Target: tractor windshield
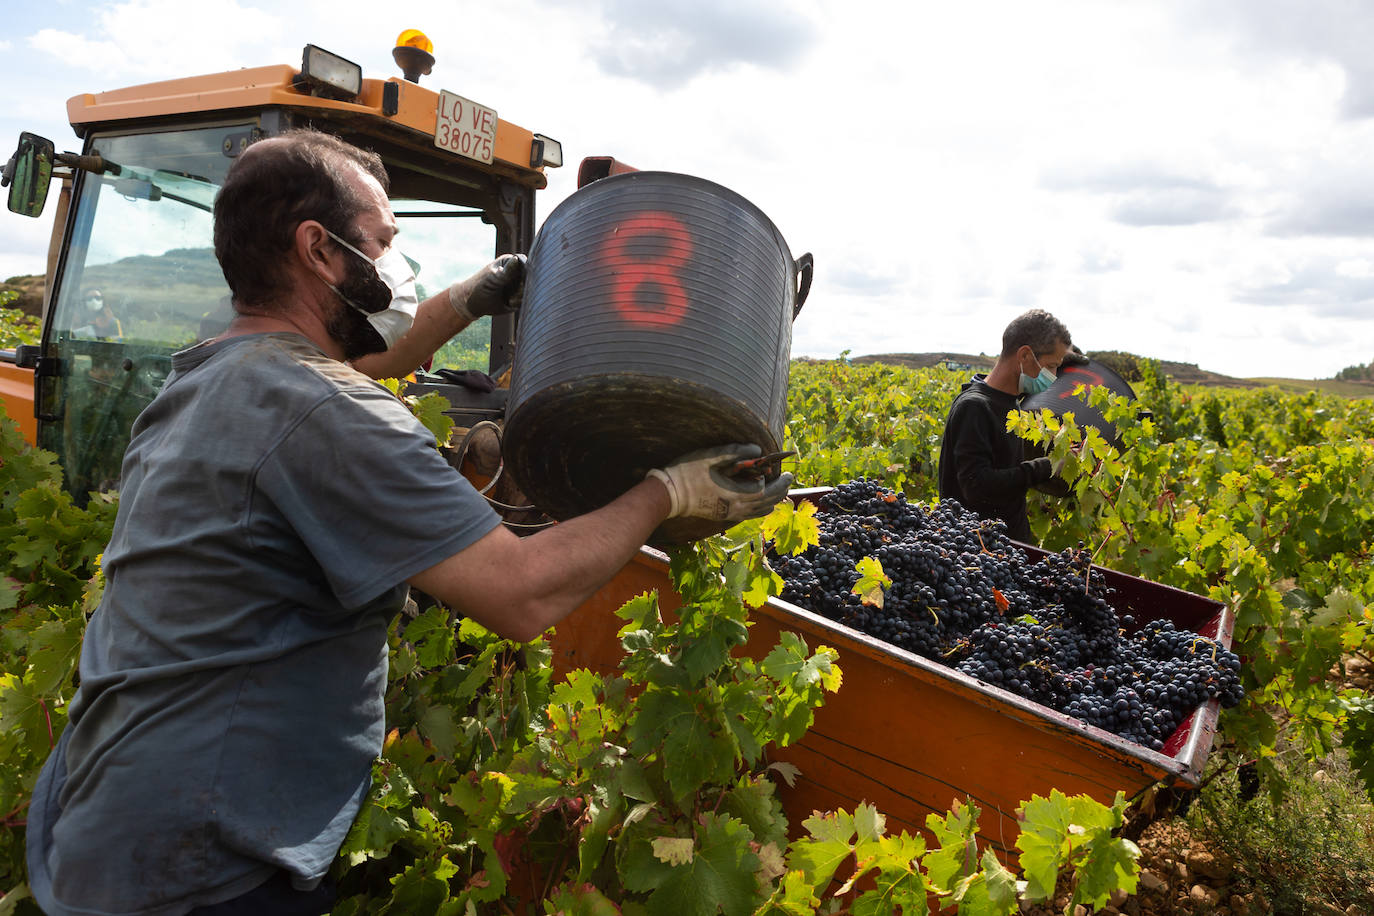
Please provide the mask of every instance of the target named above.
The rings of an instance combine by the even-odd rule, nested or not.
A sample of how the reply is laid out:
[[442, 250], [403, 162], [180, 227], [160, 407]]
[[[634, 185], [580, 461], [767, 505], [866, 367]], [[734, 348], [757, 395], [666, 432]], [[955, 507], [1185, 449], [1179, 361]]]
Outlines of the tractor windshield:
[[221, 328], [229, 316], [229, 291], [213, 253], [211, 212], [214, 196], [232, 160], [225, 151], [251, 128], [247, 125], [95, 137], [88, 148], [113, 165], [103, 174], [84, 174], [69, 222], [68, 244], [45, 329], [44, 352], [57, 358], [58, 372], [42, 379], [40, 445], [58, 453], [69, 477], [67, 486], [79, 498], [90, 490], [116, 488], [123, 453], [134, 418], [159, 390], [170, 369], [170, 354]]
[[[68, 224], [68, 243], [45, 330], [44, 349], [60, 369], [42, 379], [40, 445], [58, 453], [68, 474], [68, 488], [80, 498], [88, 491], [117, 487], [122, 458], [134, 418], [157, 393], [170, 370], [171, 353], [218, 334], [233, 316], [229, 292], [213, 250], [212, 202], [233, 159], [252, 133], [253, 123], [95, 136], [86, 152], [100, 155], [110, 166], [106, 173], [84, 173]], [[420, 286], [432, 293], [471, 273], [492, 257], [496, 233], [478, 210], [449, 203], [404, 198], [392, 201], [401, 230], [397, 245], [418, 265]], [[487, 319], [453, 340], [436, 356], [435, 367], [487, 369], [491, 330]]]

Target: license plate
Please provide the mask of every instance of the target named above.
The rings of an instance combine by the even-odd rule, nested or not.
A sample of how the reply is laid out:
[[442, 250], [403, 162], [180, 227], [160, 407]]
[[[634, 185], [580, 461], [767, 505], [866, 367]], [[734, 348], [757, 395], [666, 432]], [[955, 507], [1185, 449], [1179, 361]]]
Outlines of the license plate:
[[434, 140], [436, 147], [485, 163], [492, 163], [498, 122], [496, 111], [450, 92], [441, 90], [438, 103]]

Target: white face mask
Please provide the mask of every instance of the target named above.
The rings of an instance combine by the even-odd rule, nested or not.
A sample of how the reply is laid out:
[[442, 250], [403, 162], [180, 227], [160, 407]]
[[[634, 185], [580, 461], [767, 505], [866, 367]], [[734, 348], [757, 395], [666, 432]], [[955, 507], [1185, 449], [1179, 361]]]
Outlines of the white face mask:
[[378, 278], [390, 292], [390, 303], [381, 309], [369, 310], [346, 296], [331, 284], [330, 288], [347, 304], [366, 317], [369, 323], [382, 339], [389, 350], [411, 327], [418, 309], [418, 298], [415, 273], [408, 259], [395, 247], [388, 249], [381, 257], [374, 260], [326, 228], [327, 233], [337, 242], [372, 265]]

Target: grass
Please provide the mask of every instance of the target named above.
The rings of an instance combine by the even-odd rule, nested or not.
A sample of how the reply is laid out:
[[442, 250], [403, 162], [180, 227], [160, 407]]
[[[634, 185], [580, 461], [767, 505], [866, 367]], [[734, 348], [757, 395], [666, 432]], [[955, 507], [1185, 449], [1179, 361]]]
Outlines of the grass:
[[1243, 799], [1234, 771], [1208, 785], [1188, 813], [1189, 828], [1206, 841], [1207, 848], [1234, 862], [1236, 884], [1248, 885], [1269, 900], [1276, 916], [1305, 916], [1348, 912], [1374, 914], [1374, 806], [1340, 755], [1316, 764], [1296, 754], [1276, 758], [1278, 778], [1272, 782], [1285, 788], [1284, 797], [1276, 799], [1264, 791], [1249, 800]]

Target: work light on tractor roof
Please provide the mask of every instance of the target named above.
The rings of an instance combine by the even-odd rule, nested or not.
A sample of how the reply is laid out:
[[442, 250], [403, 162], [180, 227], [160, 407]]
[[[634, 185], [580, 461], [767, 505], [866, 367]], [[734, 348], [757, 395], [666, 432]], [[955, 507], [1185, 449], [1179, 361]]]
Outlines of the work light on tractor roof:
[[297, 79], [297, 85], [308, 87], [312, 94], [341, 99], [354, 99], [362, 92], [362, 71], [361, 66], [333, 53], [324, 50], [312, 44], [307, 44], [303, 50], [301, 71]]

